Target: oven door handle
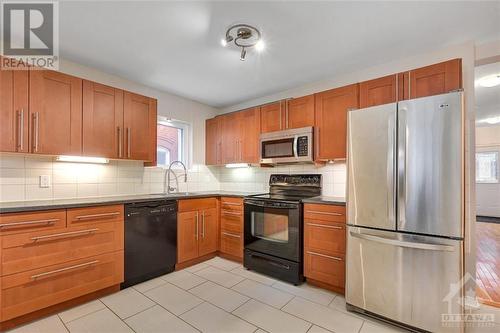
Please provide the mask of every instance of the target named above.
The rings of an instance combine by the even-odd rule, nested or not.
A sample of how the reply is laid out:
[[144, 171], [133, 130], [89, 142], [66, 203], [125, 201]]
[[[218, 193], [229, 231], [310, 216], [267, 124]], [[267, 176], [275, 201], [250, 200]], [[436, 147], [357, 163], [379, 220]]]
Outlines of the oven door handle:
[[245, 201], [245, 205], [255, 206], [260, 207], [268, 208], [283, 209], [295, 209], [299, 208], [299, 205], [297, 204], [289, 204], [285, 206], [275, 206], [271, 204], [262, 203], [253, 201]]
[[293, 147], [293, 153], [295, 158], [299, 158], [298, 153], [298, 137], [299, 139], [298, 135], [296, 135], [294, 136]]

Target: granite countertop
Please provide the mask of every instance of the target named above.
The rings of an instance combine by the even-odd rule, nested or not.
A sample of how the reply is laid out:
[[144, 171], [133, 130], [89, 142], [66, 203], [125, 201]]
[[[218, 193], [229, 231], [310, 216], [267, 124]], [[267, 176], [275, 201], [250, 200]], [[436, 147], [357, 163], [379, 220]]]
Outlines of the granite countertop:
[[152, 194], [138, 195], [116, 196], [110, 196], [87, 198], [29, 201], [7, 202], [0, 203], [0, 213], [7, 213], [22, 212], [70, 208], [102, 205], [131, 203], [136, 202], [141, 202], [161, 200], [172, 200], [198, 198], [215, 197], [213, 196], [243, 197], [248, 195], [257, 194], [252, 192], [212, 191], [203, 191], [201, 192], [192, 192], [176, 194]]
[[301, 200], [304, 203], [314, 203], [319, 204], [338, 205], [344, 206], [346, 205], [346, 201], [345, 197], [324, 196], [318, 196], [309, 198]]

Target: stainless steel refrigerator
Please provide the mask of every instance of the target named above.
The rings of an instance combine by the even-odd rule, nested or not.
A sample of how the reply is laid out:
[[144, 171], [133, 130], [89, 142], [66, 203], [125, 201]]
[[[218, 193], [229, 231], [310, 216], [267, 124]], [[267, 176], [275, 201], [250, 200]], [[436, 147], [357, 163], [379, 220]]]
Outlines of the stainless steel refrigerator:
[[446, 328], [442, 326], [441, 315], [449, 313], [460, 314], [462, 309], [457, 301], [447, 302], [451, 284], [458, 283], [463, 276], [464, 194], [464, 149], [463, 92], [453, 92], [446, 94], [404, 101], [397, 103], [350, 111], [348, 119], [348, 210], [346, 292], [346, 301], [350, 310], [365, 312], [423, 330], [435, 332], [452, 331], [460, 332], [461, 328]]

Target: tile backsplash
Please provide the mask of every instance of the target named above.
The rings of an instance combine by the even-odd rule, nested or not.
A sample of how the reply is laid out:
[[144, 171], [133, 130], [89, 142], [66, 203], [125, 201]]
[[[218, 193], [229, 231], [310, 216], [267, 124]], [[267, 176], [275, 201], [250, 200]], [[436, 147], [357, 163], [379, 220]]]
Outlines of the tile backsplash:
[[[163, 192], [164, 169], [143, 167], [142, 162], [132, 161], [112, 161], [108, 164], [71, 163], [55, 161], [54, 157], [12, 154], [0, 154], [0, 202], [31, 200], [63, 199], [120, 195], [159, 193]], [[319, 173], [323, 175], [323, 194], [333, 196], [345, 196], [346, 170], [345, 164], [341, 163], [317, 167], [310, 165], [296, 165], [267, 168], [254, 167], [237, 169], [230, 169], [223, 167], [209, 167], [196, 163], [188, 172], [188, 182], [184, 183], [182, 177], [179, 177], [179, 191], [207, 191], [218, 190], [260, 192], [267, 192], [270, 173]], [[44, 188], [40, 187], [40, 176], [49, 176], [49, 187]], [[176, 186], [174, 180], [171, 185]]]

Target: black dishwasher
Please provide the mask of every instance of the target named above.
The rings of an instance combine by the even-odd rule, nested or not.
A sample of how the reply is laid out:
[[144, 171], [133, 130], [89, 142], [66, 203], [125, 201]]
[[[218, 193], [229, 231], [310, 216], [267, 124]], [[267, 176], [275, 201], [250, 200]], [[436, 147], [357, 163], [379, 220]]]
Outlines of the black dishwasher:
[[124, 281], [121, 285], [122, 289], [164, 274], [174, 271], [175, 267], [177, 250], [177, 202], [170, 200], [164, 200], [160, 201], [153, 201], [125, 204], [125, 257], [124, 270], [125, 272]]

